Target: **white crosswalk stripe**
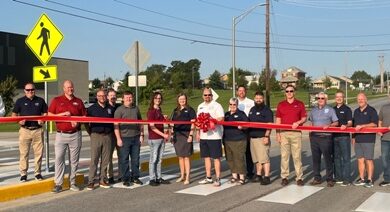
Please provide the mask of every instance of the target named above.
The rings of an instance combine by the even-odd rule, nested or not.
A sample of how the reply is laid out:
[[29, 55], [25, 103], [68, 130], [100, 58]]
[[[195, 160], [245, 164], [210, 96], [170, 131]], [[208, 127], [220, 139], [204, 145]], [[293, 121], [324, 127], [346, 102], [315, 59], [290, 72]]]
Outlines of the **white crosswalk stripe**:
[[[132, 185], [128, 187], [124, 186], [123, 185], [121, 181], [121, 183], [117, 183], [113, 185], [113, 188], [119, 188], [130, 189], [134, 189], [139, 188], [144, 186], [149, 185], [149, 176], [145, 176], [145, 177], [138, 178], [143, 182], [143, 185], [131, 184]], [[174, 179], [178, 177], [178, 175], [162, 175], [162, 178], [166, 180], [169, 180]]]
[[196, 195], [207, 196], [214, 193], [219, 192], [232, 187], [236, 185], [236, 184], [229, 183], [227, 179], [221, 179], [221, 186], [217, 187], [216, 188], [213, 184], [199, 185], [181, 190], [174, 193], [191, 194]]
[[306, 198], [323, 189], [323, 187], [305, 186], [290, 185], [288, 186], [283, 188], [267, 195], [258, 199], [257, 200], [257, 201], [261, 201], [279, 203], [290, 204], [292, 205]]
[[376, 192], [360, 205], [355, 211], [374, 212], [386, 212], [390, 211], [390, 193], [388, 193]]

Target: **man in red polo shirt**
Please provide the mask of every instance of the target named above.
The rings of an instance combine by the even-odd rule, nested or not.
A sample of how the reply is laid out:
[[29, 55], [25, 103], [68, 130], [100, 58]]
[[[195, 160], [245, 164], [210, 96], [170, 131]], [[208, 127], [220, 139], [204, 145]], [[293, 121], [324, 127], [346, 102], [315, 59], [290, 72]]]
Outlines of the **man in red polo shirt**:
[[289, 165], [290, 153], [293, 159], [296, 175], [296, 182], [299, 187], [304, 185], [302, 178], [303, 174], [302, 167], [301, 155], [302, 147], [302, 135], [301, 131], [293, 130], [306, 122], [307, 115], [304, 103], [296, 99], [295, 98], [295, 89], [293, 85], [288, 85], [285, 89], [286, 100], [280, 102], [277, 107], [276, 116], [276, 124], [287, 124], [292, 125], [292, 130], [277, 130], [277, 134], [276, 136], [281, 148], [281, 174], [282, 180], [281, 184], [284, 186], [288, 185], [289, 169]]
[[[70, 189], [74, 191], [80, 191], [80, 188], [76, 184], [76, 174], [79, 162], [79, 157], [81, 146], [81, 139], [82, 137], [80, 127], [80, 123], [74, 122], [56, 122], [57, 133], [55, 140], [55, 175], [54, 179], [55, 185], [52, 192], [57, 193], [62, 192], [62, 187], [65, 170], [65, 157], [66, 149], [69, 149], [70, 155]], [[72, 81], [66, 80], [63, 84], [63, 88], [64, 94], [53, 99], [49, 107], [48, 114], [51, 116], [86, 116], [86, 110], [82, 101], [82, 100], [74, 96], [74, 87]]]

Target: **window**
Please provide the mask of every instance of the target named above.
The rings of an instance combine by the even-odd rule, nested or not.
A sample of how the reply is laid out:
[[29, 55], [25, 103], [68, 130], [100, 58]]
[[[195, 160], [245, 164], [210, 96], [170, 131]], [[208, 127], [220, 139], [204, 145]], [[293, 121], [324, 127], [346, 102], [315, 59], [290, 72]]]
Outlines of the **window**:
[[13, 67], [15, 64], [15, 47], [10, 47], [12, 46], [8, 47], [8, 65], [12, 65]]

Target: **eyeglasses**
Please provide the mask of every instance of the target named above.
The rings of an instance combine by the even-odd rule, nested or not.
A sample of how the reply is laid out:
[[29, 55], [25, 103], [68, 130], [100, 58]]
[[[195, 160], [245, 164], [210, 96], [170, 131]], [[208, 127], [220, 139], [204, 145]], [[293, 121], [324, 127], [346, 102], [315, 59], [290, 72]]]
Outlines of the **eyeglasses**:
[[25, 91], [30, 92], [35, 91], [35, 89], [25, 89]]
[[208, 96], [212, 96], [212, 94], [203, 94], [203, 96], [206, 96], [204, 97]]
[[323, 97], [319, 97], [316, 99], [321, 100], [325, 100], [325, 98]]
[[294, 93], [294, 90], [287, 90], [284, 92], [289, 93]]

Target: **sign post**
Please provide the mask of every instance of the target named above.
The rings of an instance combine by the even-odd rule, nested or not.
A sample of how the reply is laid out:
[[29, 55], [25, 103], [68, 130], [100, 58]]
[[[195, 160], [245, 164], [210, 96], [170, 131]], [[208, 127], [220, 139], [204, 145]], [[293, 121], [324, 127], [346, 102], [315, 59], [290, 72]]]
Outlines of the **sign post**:
[[[44, 82], [45, 97], [45, 101], [48, 105], [48, 91], [47, 82], [57, 81], [57, 66], [47, 66], [47, 64], [50, 60], [55, 52], [62, 41], [64, 37], [62, 33], [55, 25], [46, 14], [43, 13], [38, 20], [29, 34], [25, 41], [26, 44], [31, 50], [43, 65], [41, 66], [33, 67], [33, 82], [36, 83], [40, 82]], [[45, 124], [44, 140], [45, 148], [45, 157], [46, 163], [45, 167], [46, 173], [49, 173], [49, 140], [48, 121]]]

